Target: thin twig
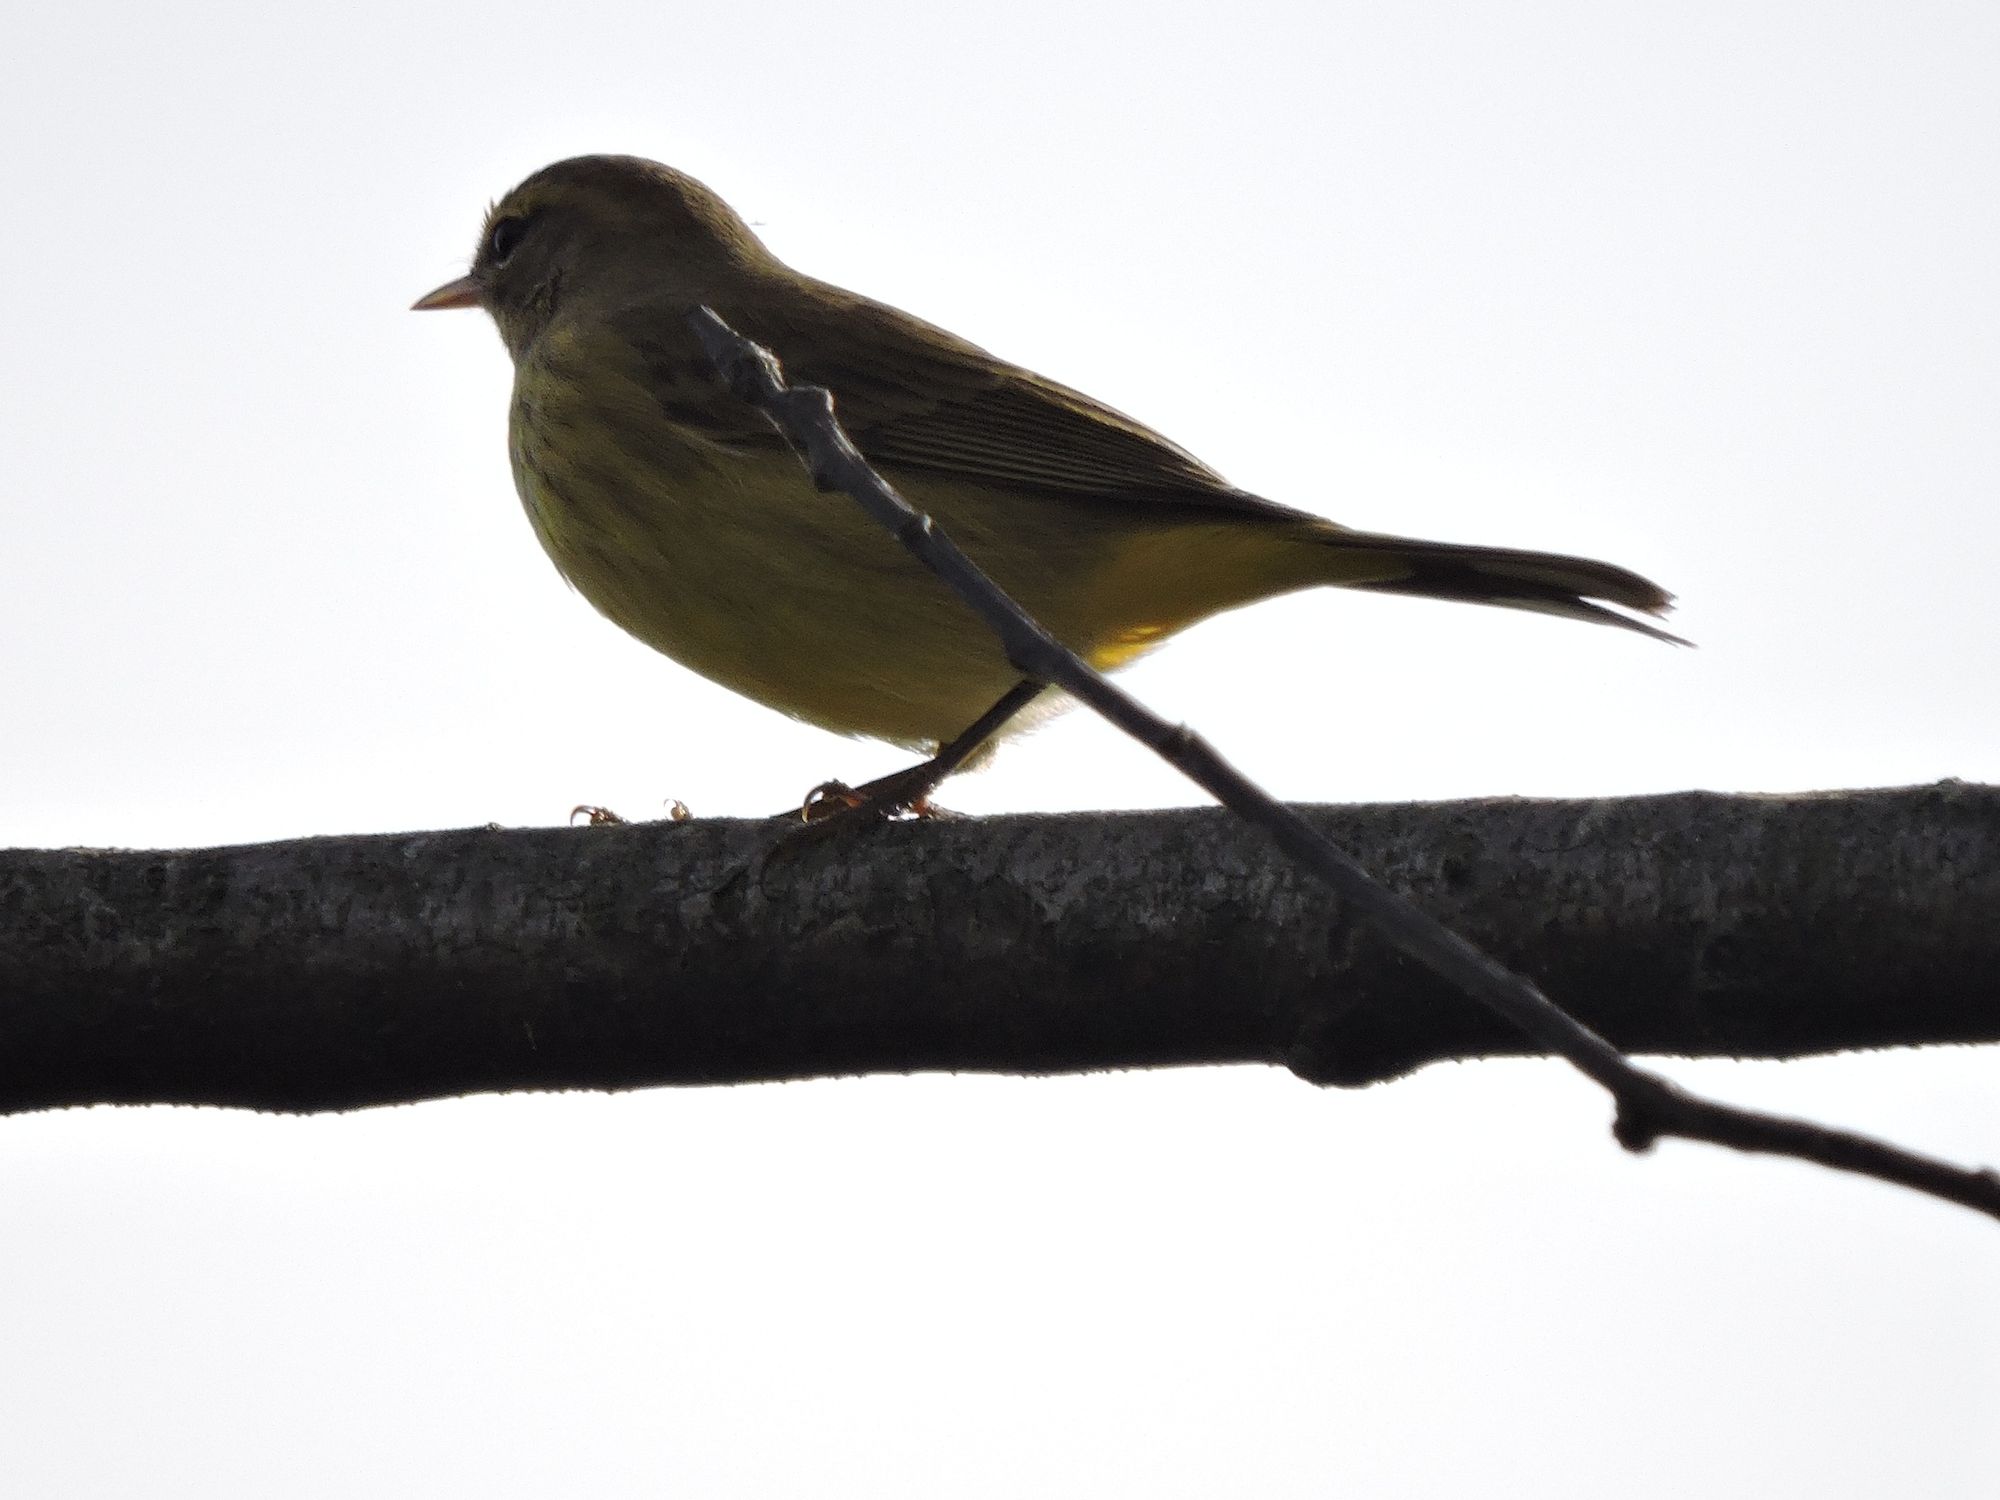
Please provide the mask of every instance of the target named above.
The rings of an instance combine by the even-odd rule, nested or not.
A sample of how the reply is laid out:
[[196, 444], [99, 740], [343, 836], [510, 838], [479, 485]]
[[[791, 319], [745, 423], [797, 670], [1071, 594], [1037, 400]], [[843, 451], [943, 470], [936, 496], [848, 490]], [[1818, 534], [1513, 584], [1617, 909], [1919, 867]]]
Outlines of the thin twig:
[[1388, 941], [1606, 1088], [1617, 1106], [1613, 1135], [1630, 1151], [1644, 1151], [1663, 1136], [1703, 1140], [1745, 1151], [1789, 1156], [1899, 1184], [2000, 1218], [2000, 1173], [1962, 1169], [1867, 1137], [1701, 1099], [1632, 1064], [1608, 1041], [1567, 1014], [1527, 979], [1505, 968], [1407, 900], [1375, 882], [1357, 862], [1223, 759], [1201, 737], [1154, 714], [1084, 663], [1001, 591], [929, 518], [908, 504], [864, 459], [837, 421], [832, 393], [819, 386], [788, 387], [774, 354], [739, 335], [706, 306], [689, 315], [694, 332], [734, 394], [761, 410], [801, 457], [818, 489], [846, 493], [956, 593], [994, 631], [1013, 666], [1030, 679], [1058, 686], [1153, 750], [1228, 808], [1257, 826], [1358, 911]]

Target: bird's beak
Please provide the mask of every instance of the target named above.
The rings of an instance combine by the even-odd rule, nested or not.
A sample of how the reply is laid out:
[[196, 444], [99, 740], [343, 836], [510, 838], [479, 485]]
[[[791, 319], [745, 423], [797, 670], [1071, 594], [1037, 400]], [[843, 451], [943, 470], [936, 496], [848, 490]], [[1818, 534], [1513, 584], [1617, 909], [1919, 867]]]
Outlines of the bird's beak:
[[477, 281], [469, 274], [438, 287], [416, 301], [410, 310], [432, 310], [474, 307], [481, 305], [484, 291]]

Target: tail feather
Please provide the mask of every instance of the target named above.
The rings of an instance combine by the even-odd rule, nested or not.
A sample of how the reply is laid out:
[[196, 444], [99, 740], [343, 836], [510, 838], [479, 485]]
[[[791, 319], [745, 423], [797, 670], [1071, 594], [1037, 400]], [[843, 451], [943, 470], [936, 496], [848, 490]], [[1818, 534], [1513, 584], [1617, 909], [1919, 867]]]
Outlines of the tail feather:
[[[1646, 578], [1623, 568], [1591, 559], [1518, 550], [1433, 542], [1344, 530], [1325, 534], [1322, 545], [1352, 555], [1357, 563], [1365, 554], [1371, 565], [1344, 586], [1362, 590], [1485, 604], [1550, 614], [1631, 630], [1672, 644], [1689, 645], [1683, 638], [1605, 606], [1609, 604], [1657, 617], [1671, 610], [1674, 597]], [[1382, 576], [1378, 570], [1387, 561], [1403, 565], [1395, 576]]]

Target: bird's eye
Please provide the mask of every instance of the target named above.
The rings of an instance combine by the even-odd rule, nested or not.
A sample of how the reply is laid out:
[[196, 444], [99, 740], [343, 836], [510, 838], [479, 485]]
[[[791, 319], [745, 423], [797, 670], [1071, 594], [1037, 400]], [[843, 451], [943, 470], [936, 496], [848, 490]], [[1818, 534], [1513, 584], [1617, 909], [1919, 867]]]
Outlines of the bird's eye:
[[510, 216], [501, 219], [492, 225], [487, 237], [486, 253], [493, 265], [504, 265], [518, 247], [527, 226], [527, 218], [519, 216]]

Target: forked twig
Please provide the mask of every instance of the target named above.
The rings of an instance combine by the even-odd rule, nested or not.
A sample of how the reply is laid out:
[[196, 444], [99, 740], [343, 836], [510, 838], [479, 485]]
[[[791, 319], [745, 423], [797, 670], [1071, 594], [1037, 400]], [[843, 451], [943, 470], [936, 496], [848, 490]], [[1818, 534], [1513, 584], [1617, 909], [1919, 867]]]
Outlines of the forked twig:
[[863, 458], [837, 421], [832, 393], [819, 386], [789, 387], [774, 354], [738, 334], [706, 306], [689, 315], [693, 331], [733, 393], [761, 410], [798, 454], [819, 490], [846, 493], [959, 596], [995, 633], [1012, 665], [1030, 679], [1059, 687], [1150, 748], [1234, 812], [1266, 832], [1280, 848], [1346, 899], [1385, 939], [1602, 1085], [1616, 1102], [1614, 1136], [1627, 1150], [1644, 1151], [1663, 1136], [1705, 1141], [1743, 1151], [1788, 1156], [1898, 1184], [2000, 1218], [2000, 1173], [1960, 1168], [1861, 1135], [1709, 1101], [1633, 1064], [1609, 1042], [1555, 1005], [1531, 981], [1507, 969], [1369, 875], [1357, 862], [1223, 759], [1200, 737], [1153, 714], [1066, 649], [983, 574], [931, 520], [908, 504]]

